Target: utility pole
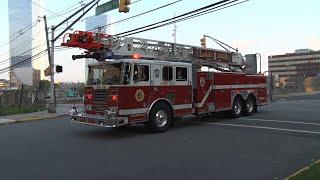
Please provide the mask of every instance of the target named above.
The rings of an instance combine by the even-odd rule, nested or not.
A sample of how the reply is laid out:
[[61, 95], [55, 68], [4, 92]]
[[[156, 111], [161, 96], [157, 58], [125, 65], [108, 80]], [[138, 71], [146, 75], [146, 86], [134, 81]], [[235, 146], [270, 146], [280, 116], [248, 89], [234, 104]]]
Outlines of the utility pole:
[[53, 25], [51, 28], [51, 50], [50, 57], [51, 55], [50, 61], [50, 65], [49, 63], [50, 69], [50, 98], [48, 112], [51, 113], [56, 113], [55, 95], [54, 77], [54, 30], [55, 30]]
[[[172, 34], [174, 38], [174, 43], [176, 43], [176, 37], [177, 33], [176, 35], [177, 31], [176, 21], [174, 21], [174, 25], [173, 34]], [[174, 19], [176, 16], [174, 12], [174, 14]]]
[[[97, 5], [100, 0], [93, 0], [90, 2], [82, 7], [67, 18], [55, 26], [51, 26], [51, 51], [50, 51], [48, 35], [48, 29], [46, 19], [45, 20], [46, 35], [47, 41], [47, 47], [49, 60], [50, 72], [50, 98], [48, 110], [49, 113], [55, 113], [56, 111], [55, 89], [54, 84], [54, 43], [67, 31], [76, 23], [86, 14], [95, 6]], [[54, 31], [69, 20], [76, 15], [82, 11], [85, 11], [69, 25], [59, 34], [55, 37]], [[90, 7], [86, 10], [84, 9], [88, 7]]]
[[[49, 40], [48, 29], [46, 16], [43, 17], [45, 25], [45, 26], [47, 50], [48, 57], [50, 70], [50, 91], [49, 89], [50, 95], [50, 99], [48, 108], [48, 112], [50, 113], [54, 113], [56, 112], [56, 108], [54, 98], [55, 100], [54, 85], [54, 71], [53, 66], [54, 68], [53, 58], [54, 48], [53, 50], [52, 47], [55, 48], [53, 47], [55, 46], [51, 46], [51, 50], [50, 49]], [[51, 37], [54, 37], [54, 31], [51, 31]], [[51, 43], [52, 45], [52, 40]]]

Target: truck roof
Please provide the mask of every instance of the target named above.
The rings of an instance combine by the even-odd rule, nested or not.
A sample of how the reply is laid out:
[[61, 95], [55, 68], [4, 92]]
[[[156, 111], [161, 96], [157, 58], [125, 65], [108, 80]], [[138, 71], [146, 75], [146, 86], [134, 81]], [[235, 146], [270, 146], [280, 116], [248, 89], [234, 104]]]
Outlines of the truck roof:
[[[120, 59], [114, 60], [116, 59], [110, 59], [112, 60], [107, 60], [104, 62], [102, 62], [103, 63], [107, 63], [105, 64], [112, 63], [131, 63], [146, 64], [159, 64], [164, 65], [181, 66], [192, 66], [192, 64], [191, 63], [181, 62], [172, 61], [154, 60], [136, 59]], [[101, 62], [97, 62], [98, 63], [89, 64], [89, 66], [92, 66], [100, 64], [102, 63]]]

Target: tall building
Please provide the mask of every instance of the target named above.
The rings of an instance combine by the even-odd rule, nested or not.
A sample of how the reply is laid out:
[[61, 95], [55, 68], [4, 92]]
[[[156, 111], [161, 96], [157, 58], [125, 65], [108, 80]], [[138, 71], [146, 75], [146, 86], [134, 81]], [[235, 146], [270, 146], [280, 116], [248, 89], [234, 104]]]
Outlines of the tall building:
[[304, 82], [306, 78], [315, 78], [320, 76], [320, 51], [315, 51], [308, 49], [302, 49], [294, 51], [296, 53], [289, 53], [282, 55], [275, 55], [269, 56], [268, 61], [269, 67], [269, 71], [275, 79], [275, 83], [277, 87], [294, 88], [299, 88], [303, 87]]
[[0, 79], [0, 90], [5, 89], [9, 87], [9, 81], [5, 79]]
[[[22, 83], [26, 85], [33, 86], [33, 76], [34, 72], [33, 68], [42, 69], [45, 63], [44, 58], [40, 58], [36, 60], [32, 57], [36, 54], [44, 50], [45, 44], [42, 46], [38, 46], [45, 42], [45, 38], [43, 22], [36, 22], [39, 20], [39, 16], [42, 17], [43, 13], [39, 6], [43, 6], [42, 0], [8, 0], [9, 26], [9, 51], [10, 65], [13, 66], [10, 70], [10, 81], [12, 87], [19, 87]], [[37, 4], [38, 6], [34, 5]]]
[[[110, 23], [110, 16], [109, 16], [106, 14], [102, 14], [98, 16], [93, 16], [86, 19], [85, 22], [85, 27], [86, 31], [99, 32], [103, 33], [110, 34], [111, 32], [110, 28], [106, 26], [109, 21]], [[96, 60], [91, 58], [87, 58], [85, 61], [85, 82], [87, 82], [88, 69], [88, 65], [96, 62]]]

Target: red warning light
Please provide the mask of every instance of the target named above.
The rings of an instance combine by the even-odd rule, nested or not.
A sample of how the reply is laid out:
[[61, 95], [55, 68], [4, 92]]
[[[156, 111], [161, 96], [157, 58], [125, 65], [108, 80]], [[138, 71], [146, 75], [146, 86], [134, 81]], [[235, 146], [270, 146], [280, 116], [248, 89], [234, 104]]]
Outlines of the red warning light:
[[141, 55], [139, 54], [133, 54], [133, 59], [140, 59], [141, 57]]
[[118, 99], [118, 95], [111, 95], [110, 98], [111, 101], [117, 101]]

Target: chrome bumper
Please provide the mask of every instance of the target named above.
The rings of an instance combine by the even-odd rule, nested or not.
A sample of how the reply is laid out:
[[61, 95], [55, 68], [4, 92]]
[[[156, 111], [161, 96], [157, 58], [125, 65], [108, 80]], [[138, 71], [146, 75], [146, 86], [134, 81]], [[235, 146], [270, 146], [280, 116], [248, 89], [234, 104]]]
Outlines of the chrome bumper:
[[94, 115], [83, 113], [84, 112], [78, 113], [77, 111], [74, 107], [70, 112], [71, 118], [71, 122], [76, 123], [88, 125], [103, 127], [116, 127], [123, 126], [128, 124], [128, 118], [126, 117], [118, 117], [114, 116], [114, 114], [109, 112], [104, 115]]

